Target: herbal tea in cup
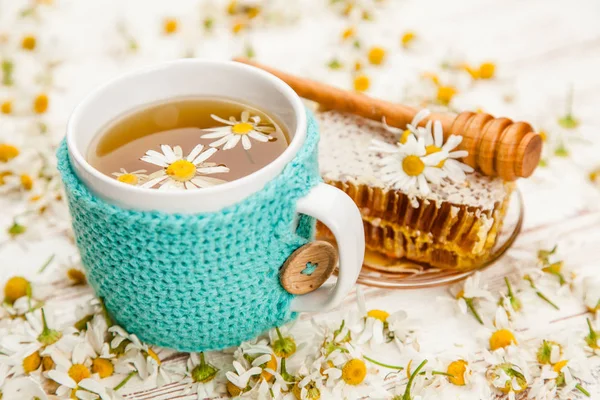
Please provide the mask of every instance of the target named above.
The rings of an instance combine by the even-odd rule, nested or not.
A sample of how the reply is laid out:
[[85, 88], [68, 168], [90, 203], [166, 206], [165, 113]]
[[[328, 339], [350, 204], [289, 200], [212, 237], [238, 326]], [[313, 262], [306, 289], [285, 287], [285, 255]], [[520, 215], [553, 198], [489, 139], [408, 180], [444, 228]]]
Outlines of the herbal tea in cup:
[[149, 105], [125, 114], [101, 130], [90, 146], [87, 161], [100, 172], [125, 184], [160, 190], [197, 189], [216, 185], [246, 176], [266, 166], [278, 157], [288, 147], [288, 134], [284, 125], [262, 110], [230, 99], [200, 97], [172, 99], [164, 102]]

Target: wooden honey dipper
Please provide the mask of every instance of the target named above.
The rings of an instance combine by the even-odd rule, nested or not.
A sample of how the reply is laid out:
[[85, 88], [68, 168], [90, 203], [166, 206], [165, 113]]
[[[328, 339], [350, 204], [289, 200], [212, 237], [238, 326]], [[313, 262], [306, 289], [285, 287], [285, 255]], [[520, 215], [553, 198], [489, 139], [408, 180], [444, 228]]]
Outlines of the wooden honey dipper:
[[[514, 122], [507, 118], [497, 118], [485, 113], [475, 113], [466, 111], [457, 115], [449, 113], [432, 113], [422, 124], [430, 120], [439, 120], [442, 124], [445, 140], [452, 134], [464, 136], [459, 149], [468, 151], [468, 155], [461, 161], [488, 176], [499, 176], [505, 180], [512, 181], [520, 177], [528, 177], [533, 173], [539, 162], [541, 156], [542, 144], [541, 138], [527, 122]], [[244, 58], [236, 58], [233, 60], [262, 69], [278, 77], [288, 84], [299, 96], [317, 102], [326, 108], [350, 113], [381, 122], [384, 117], [388, 125], [403, 129], [411, 122], [418, 110], [411, 107], [373, 98], [366, 95], [345, 90], [312, 80], [291, 75]]]

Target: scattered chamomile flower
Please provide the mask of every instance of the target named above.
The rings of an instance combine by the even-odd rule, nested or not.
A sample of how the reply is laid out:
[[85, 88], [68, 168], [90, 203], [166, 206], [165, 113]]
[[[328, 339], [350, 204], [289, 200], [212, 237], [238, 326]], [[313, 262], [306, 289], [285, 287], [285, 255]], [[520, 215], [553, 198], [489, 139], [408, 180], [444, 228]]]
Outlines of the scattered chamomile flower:
[[85, 342], [79, 342], [73, 349], [71, 357], [67, 357], [59, 351], [53, 351], [50, 353], [54, 362], [56, 363], [55, 370], [54, 368], [45, 373], [48, 378], [59, 384], [59, 386], [56, 390], [57, 396], [64, 398], [75, 398], [85, 400], [89, 398], [88, 392], [103, 398], [109, 398], [106, 386], [96, 378], [92, 376], [91, 364], [84, 351]]
[[162, 23], [162, 30], [165, 35], [171, 35], [177, 32], [179, 27], [178, 19], [170, 17], [169, 18], [165, 18]]
[[454, 286], [450, 292], [456, 300], [456, 303], [460, 312], [466, 315], [469, 311], [481, 325], [485, 324], [477, 309], [478, 304], [483, 301], [487, 301], [493, 303], [495, 300], [492, 294], [487, 289], [487, 285], [481, 282], [481, 274], [476, 272], [466, 279], [462, 285]]
[[492, 353], [485, 351], [483, 355], [487, 365], [485, 375], [490, 385], [496, 390], [504, 394], [507, 394], [509, 399], [515, 399], [516, 395], [528, 389], [531, 379], [531, 371], [530, 373], [531, 364], [527, 357], [526, 352], [515, 347], [505, 349], [501, 349]]
[[135, 186], [142, 184], [148, 179], [147, 171], [143, 169], [130, 172], [127, 172], [125, 168], [120, 168], [120, 172], [111, 173], [115, 177], [117, 181], [130, 185]]
[[344, 41], [355, 37], [356, 35], [356, 28], [355, 26], [351, 26], [343, 30], [342, 34], [340, 35], [342, 40], [344, 40]]
[[522, 303], [520, 299], [516, 295], [513, 290], [512, 285], [506, 276], [504, 279], [507, 289], [507, 293], [503, 294], [499, 302], [499, 305], [506, 309], [507, 315], [511, 318], [515, 316], [517, 312], [519, 312], [522, 308]]
[[43, 93], [38, 93], [34, 98], [32, 104], [32, 109], [35, 114], [45, 114], [49, 107], [49, 96], [45, 93], [41, 92]]
[[271, 345], [273, 349], [274, 354], [278, 357], [283, 358], [287, 358], [291, 356], [296, 352], [297, 348], [296, 342], [292, 336], [284, 336], [281, 331], [282, 330], [278, 327], [275, 328], [276, 333], [276, 337], [271, 339]]
[[589, 312], [594, 314], [600, 310], [600, 280], [590, 277], [584, 279], [582, 287], [583, 291], [583, 301], [585, 306]]
[[541, 364], [555, 364], [560, 361], [563, 354], [563, 347], [559, 343], [552, 341], [543, 339], [537, 351], [536, 356], [537, 361]]
[[215, 379], [220, 370], [205, 360], [205, 353], [191, 353], [189, 359], [188, 357], [186, 376], [190, 379], [184, 390], [184, 394], [195, 392], [199, 398], [211, 398], [217, 396], [225, 391], [225, 385]]
[[518, 342], [515, 336], [514, 330], [511, 325], [506, 310], [502, 307], [497, 307], [496, 314], [493, 325], [493, 329], [488, 329], [487, 332], [489, 336], [488, 343], [489, 349], [492, 351], [518, 345]]
[[249, 382], [252, 377], [262, 375], [263, 369], [257, 366], [253, 366], [247, 370], [239, 361], [233, 361], [233, 366], [236, 372], [228, 371], [226, 375], [228, 381], [227, 386], [227, 390], [229, 394], [233, 397], [239, 396], [243, 392], [250, 390]]
[[535, 291], [536, 295], [550, 305], [557, 310], [559, 310], [559, 307], [543, 293], [538, 289], [532, 277], [528, 274], [527, 274], [522, 277], [525, 281], [529, 282], [530, 287]]
[[369, 49], [367, 56], [369, 63], [373, 65], [381, 65], [384, 63], [386, 56], [386, 50], [383, 48], [379, 46], [373, 46], [373, 47]]
[[162, 153], [152, 150], [148, 150], [141, 160], [163, 168], [149, 175], [147, 181], [140, 187], [147, 188], [151, 188], [159, 184], [159, 190], [187, 190], [213, 186], [226, 182], [222, 180], [206, 176], [212, 174], [230, 172], [228, 167], [206, 162], [218, 150], [214, 148], [203, 150], [204, 146], [199, 144], [192, 150], [188, 156], [184, 158], [180, 145], [173, 148], [168, 145], [161, 145]]
[[367, 75], [360, 73], [362, 74], [357, 74], [353, 79], [353, 87], [355, 91], [360, 92], [364, 92], [368, 90], [370, 86], [370, 79]]
[[600, 331], [588, 317], [586, 320], [587, 321], [588, 333], [584, 339], [586, 344], [585, 349], [586, 350], [593, 355], [600, 355]]
[[222, 150], [228, 150], [234, 148], [241, 141], [242, 145], [245, 150], [251, 149], [252, 145], [250, 138], [264, 143], [275, 140], [270, 134], [275, 132], [275, 127], [271, 124], [261, 123], [261, 119], [258, 115], [252, 116], [249, 111], [245, 110], [241, 114], [240, 120], [236, 120], [232, 115], [227, 121], [211, 113], [211, 118], [227, 126], [204, 129], [208, 133], [201, 136], [204, 139], [219, 139], [209, 144], [210, 147], [214, 148], [222, 146]]
[[462, 69], [463, 69], [470, 75], [473, 80], [477, 80], [482, 79], [484, 80], [491, 79], [495, 76], [496, 65], [492, 62], [485, 62], [478, 65], [480, 66], [474, 67], [467, 64], [462, 65]]
[[573, 97], [574, 93], [572, 85], [568, 92], [566, 104], [566, 114], [558, 119], [558, 124], [565, 129], [576, 129], [579, 125], [579, 120], [573, 116]]
[[400, 42], [402, 47], [406, 49], [406, 48], [410, 48], [417, 38], [416, 32], [412, 31], [405, 31], [401, 36]]
[[353, 337], [358, 345], [369, 343], [374, 348], [394, 340], [401, 348], [404, 341], [413, 333], [413, 329], [407, 322], [407, 314], [403, 310], [399, 310], [391, 314], [383, 310], [375, 309], [367, 310], [364, 295], [360, 287], [357, 287], [356, 292], [357, 302], [359, 313], [358, 320], [349, 327]]
[[453, 86], [447, 85], [439, 85], [437, 88], [436, 99], [439, 104], [446, 106], [448, 106], [454, 97], [459, 91]]
[[37, 41], [36, 36], [32, 34], [28, 34], [24, 36], [23, 37], [21, 41], [21, 48], [26, 51], [32, 51], [36, 49]]

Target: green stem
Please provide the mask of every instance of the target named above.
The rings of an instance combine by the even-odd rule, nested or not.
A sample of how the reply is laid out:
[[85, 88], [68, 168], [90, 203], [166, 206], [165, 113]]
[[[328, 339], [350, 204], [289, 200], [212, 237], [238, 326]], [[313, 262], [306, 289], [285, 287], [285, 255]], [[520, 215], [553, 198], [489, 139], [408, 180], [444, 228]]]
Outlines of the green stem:
[[428, 361], [427, 360], [423, 360], [416, 369], [415, 371], [410, 377], [407, 384], [406, 390], [402, 398], [402, 400], [412, 400], [411, 397], [411, 387], [413, 382], [415, 378], [419, 373], [420, 371], [425, 365]]
[[49, 265], [53, 260], [55, 256], [55, 254], [52, 254], [45, 262], [39, 270], [38, 273], [42, 273]]
[[401, 366], [396, 366], [383, 363], [382, 363], [363, 355], [363, 358], [372, 363], [386, 368], [395, 369], [399, 371], [403, 370], [405, 368]]
[[575, 387], [583, 394], [587, 397], [591, 397], [590, 393], [584, 388], [579, 384], [578, 383]]
[[535, 290], [536, 291], [536, 295], [557, 310], [559, 310], [559, 307], [554, 303], [545, 295], [537, 288], [533, 280], [530, 276], [525, 276], [524, 279], [529, 282], [531, 288]]
[[137, 370], [130, 372], [118, 385], [113, 388], [113, 390], [117, 391], [123, 387], [137, 372]]
[[345, 326], [345, 320], [343, 319], [341, 323], [339, 328], [335, 331], [334, 330], [334, 334], [333, 341], [335, 341], [337, 337], [343, 330]]
[[42, 320], [43, 325], [43, 329], [42, 334], [48, 331], [47, 320], [46, 322], [45, 312], [43, 308], [41, 308]]
[[589, 334], [590, 340], [596, 340], [596, 333], [589, 318], [586, 318], [588, 327], [589, 329]]
[[538, 297], [539, 297], [550, 305], [557, 310], [560, 310], [558, 306], [554, 303], [546, 296], [541, 292], [538, 290], [536, 290], [536, 293]]
[[574, 93], [573, 85], [570, 85], [567, 97], [566, 111], [566, 115], [568, 116], [572, 116], [573, 101]]
[[283, 337], [278, 327], [274, 328], [276, 329], [277, 337], [278, 335], [279, 340], [283, 341], [284, 338]]
[[484, 324], [481, 318], [475, 308], [473, 304], [473, 301], [474, 300], [465, 298], [466, 299], [464, 299], [466, 303], [468, 308], [477, 320], [481, 325], [485, 325]]
[[513, 297], [513, 293], [512, 288], [510, 282], [507, 277], [504, 277], [504, 280], [506, 284], [508, 292], [508, 296], [512, 298]]
[[101, 297], [100, 296], [99, 301], [101, 306], [102, 312], [108, 327], [110, 327], [114, 325], [114, 323], [104, 303], [104, 299]]
[[432, 375], [438, 375], [450, 377], [455, 377], [455, 375], [448, 373], [440, 371], [432, 371]]
[[205, 366], [206, 365], [204, 353], [202, 351], [199, 356], [200, 358], [200, 364], [201, 366]]

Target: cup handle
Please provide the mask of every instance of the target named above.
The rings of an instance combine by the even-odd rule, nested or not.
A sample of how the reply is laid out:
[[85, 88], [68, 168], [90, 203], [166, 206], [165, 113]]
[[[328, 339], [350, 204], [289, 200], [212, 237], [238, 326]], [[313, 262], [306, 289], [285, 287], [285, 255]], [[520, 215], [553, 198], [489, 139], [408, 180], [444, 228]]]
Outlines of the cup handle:
[[356, 282], [363, 263], [365, 244], [363, 225], [361, 215], [357, 207], [348, 195], [335, 187], [320, 182], [304, 197], [297, 201], [297, 212], [316, 218], [328, 227], [336, 239], [339, 253], [339, 262], [337, 282], [333, 284], [324, 285], [312, 292], [295, 297], [292, 301], [290, 307], [291, 311], [300, 312], [309, 312], [322, 311], [336, 307], [350, 291]]

